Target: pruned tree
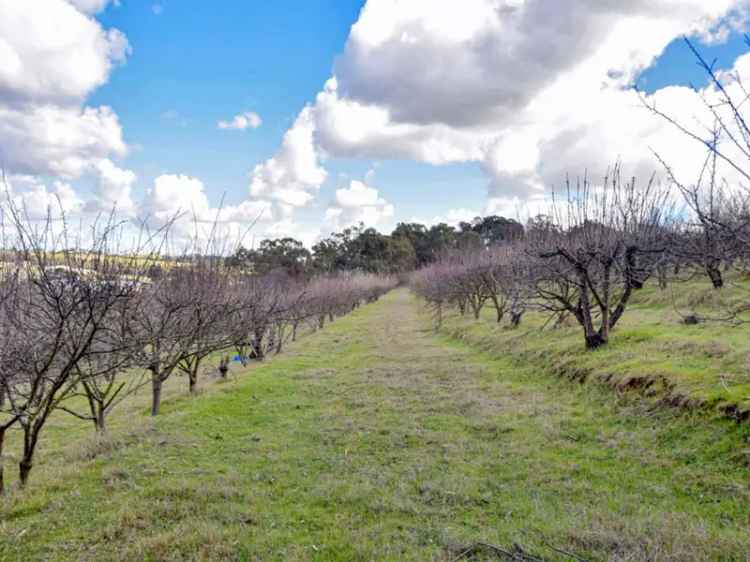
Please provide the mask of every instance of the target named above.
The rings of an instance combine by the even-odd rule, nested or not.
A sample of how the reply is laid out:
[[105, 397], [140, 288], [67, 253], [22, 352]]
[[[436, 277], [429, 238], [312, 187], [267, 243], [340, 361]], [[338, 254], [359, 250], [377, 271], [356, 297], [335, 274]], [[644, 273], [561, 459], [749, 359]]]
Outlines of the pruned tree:
[[78, 418], [93, 422], [96, 432], [104, 432], [106, 428], [106, 419], [115, 407], [134, 394], [148, 382], [143, 370], [138, 369], [134, 359], [136, 355], [134, 347], [137, 343], [132, 336], [131, 317], [129, 309], [131, 298], [120, 302], [113, 308], [104, 327], [92, 343], [89, 353], [85, 354], [75, 366], [77, 383], [69, 397], [79, 396], [84, 398], [88, 407], [87, 411], [83, 412], [63, 402], [59, 408]]
[[237, 278], [218, 263], [210, 264], [197, 264], [190, 269], [191, 297], [189, 305], [189, 315], [192, 319], [193, 332], [177, 365], [178, 369], [188, 377], [190, 394], [196, 392], [200, 368], [206, 358], [214, 353], [228, 349], [232, 346], [231, 327], [233, 313], [244, 304], [231, 296], [231, 287]]
[[273, 272], [266, 275], [247, 275], [239, 277], [236, 281], [233, 288], [237, 304], [231, 318], [231, 342], [244, 366], [251, 359], [262, 361], [270, 347], [269, 342], [277, 318], [284, 310], [284, 293], [282, 281], [285, 276], [280, 272]]
[[[98, 352], [97, 342], [104, 333], [114, 311], [132, 298], [138, 289], [138, 277], [131, 275], [148, 260], [130, 260], [116, 257], [119, 227], [112, 217], [92, 230], [84, 251], [84, 240], [70, 238], [64, 220], [54, 221], [50, 213], [41, 224], [30, 221], [22, 211], [9, 202], [7, 206], [16, 254], [20, 265], [12, 298], [3, 302], [3, 323], [7, 337], [0, 370], [3, 374], [6, 415], [15, 420], [24, 435], [19, 466], [19, 479], [22, 486], [27, 484], [40, 436], [51, 415], [81, 382], [79, 366], [84, 359]], [[127, 276], [121, 275], [125, 266], [132, 273]]]
[[12, 352], [10, 345], [15, 339], [12, 321], [15, 315], [15, 309], [20, 277], [19, 265], [17, 261], [17, 256], [11, 256], [11, 261], [3, 260], [0, 270], [0, 494], [4, 493], [5, 488], [4, 471], [4, 447], [6, 433], [19, 421], [21, 412], [15, 405], [15, 385], [20, 381], [19, 374], [7, 368], [9, 357]]
[[[678, 189], [687, 207], [688, 212], [679, 225], [671, 234], [669, 252], [676, 276], [682, 265], [688, 274], [683, 277], [690, 279], [697, 273], [702, 273], [708, 278], [715, 290], [724, 287], [725, 281], [722, 271], [730, 267], [741, 256], [742, 251], [737, 234], [742, 230], [736, 216], [732, 218], [733, 200], [737, 197], [731, 195], [717, 175], [717, 154], [709, 150], [697, 179], [693, 184], [685, 184], [677, 177], [672, 168], [657, 155], [667, 173], [668, 178]], [[718, 135], [719, 131], [714, 129], [713, 134]]]
[[193, 262], [171, 269], [155, 282], [144, 287], [136, 296], [130, 306], [132, 331], [136, 344], [137, 364], [150, 373], [152, 393], [151, 416], [158, 415], [161, 403], [163, 384], [187, 358], [193, 357], [202, 333], [203, 324], [198, 318], [201, 308], [197, 302], [202, 296], [194, 291], [196, 284], [200, 284], [203, 264]]
[[[720, 288], [726, 284], [726, 276], [721, 272], [733, 269], [745, 272], [750, 261], [750, 194], [747, 189], [747, 183], [750, 179], [750, 127], [745, 112], [750, 96], [738, 72], [718, 72], [714, 62], [709, 63], [689, 39], [685, 37], [685, 43], [708, 78], [709, 85], [701, 90], [693, 89], [704, 109], [702, 116], [692, 116], [690, 124], [684, 116], [674, 115], [658, 107], [654, 101], [642, 95], [642, 102], [647, 109], [660, 119], [672, 125], [674, 129], [706, 150], [706, 156], [697, 178], [687, 182], [657, 151], [656, 155], [673, 183], [678, 187], [688, 208], [688, 216], [677, 248], [686, 258], [689, 264], [706, 273], [715, 288]], [[718, 319], [740, 321], [740, 316], [750, 310], [750, 303], [733, 303], [715, 315]]]
[[599, 187], [584, 179], [574, 184], [569, 183], [562, 199], [554, 197], [549, 214], [557, 228], [541, 230], [528, 238], [529, 255], [535, 259], [533, 280], [535, 293], [542, 307], [552, 313], [570, 312], [582, 327], [587, 349], [596, 349], [609, 341], [611, 331], [622, 317], [634, 292], [641, 288], [654, 271], [666, 250], [666, 242], [663, 238], [663, 227], [673, 219], [669, 191], [652, 179], [641, 188], [634, 179], [622, 181], [620, 167], [616, 166]]
[[[511, 328], [516, 328], [520, 325], [522, 317], [530, 307], [533, 296], [531, 277], [532, 267], [526, 251], [525, 241], [518, 240], [510, 244], [506, 244], [492, 249], [490, 256], [494, 281], [498, 288], [498, 302], [495, 306], [496, 310], [501, 307], [504, 313], [508, 313], [510, 317], [509, 323]], [[502, 321], [502, 315], [498, 312], [497, 322]]]

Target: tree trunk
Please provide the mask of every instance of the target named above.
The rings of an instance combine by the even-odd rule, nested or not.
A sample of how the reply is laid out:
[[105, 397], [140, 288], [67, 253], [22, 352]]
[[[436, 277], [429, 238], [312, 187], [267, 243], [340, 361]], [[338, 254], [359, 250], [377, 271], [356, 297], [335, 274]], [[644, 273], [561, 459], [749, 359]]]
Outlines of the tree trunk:
[[601, 300], [600, 307], [601, 321], [600, 332], [602, 341], [605, 343], [609, 340], [610, 322], [610, 288], [611, 264], [606, 264], [605, 267], [601, 293]]
[[27, 486], [30, 473], [32, 469], [33, 465], [31, 460], [24, 457], [19, 464], [19, 473], [20, 485], [23, 489]]
[[667, 268], [665, 265], [661, 265], [657, 268], [658, 280], [658, 285], [661, 290], [666, 289], [668, 285], [667, 278]]
[[569, 315], [569, 311], [563, 311], [559, 313], [555, 322], [553, 325], [553, 329], [558, 329], [562, 327], [566, 321]]
[[106, 433], [106, 426], [105, 419], [106, 415], [105, 408], [100, 406], [97, 412], [94, 420], [96, 431], [99, 433]]
[[521, 319], [523, 315], [523, 311], [518, 312], [516, 311], [511, 311], [511, 315], [510, 324], [511, 328], [516, 328], [520, 325]]
[[501, 323], [504, 316], [504, 309], [501, 307], [496, 303], [495, 302], [496, 316], [496, 321], [498, 324]]
[[586, 334], [585, 338], [586, 342], [586, 348], [589, 350], [593, 350], [598, 348], [608, 343], [603, 338], [601, 334], [597, 332], [590, 334]]
[[189, 381], [189, 391], [192, 395], [197, 391], [197, 385], [200, 365], [203, 358], [201, 355], [195, 355], [193, 361], [193, 363], [188, 373]]
[[601, 330], [595, 331], [589, 303], [589, 296], [587, 287], [584, 284], [580, 292], [580, 301], [576, 316], [584, 331], [586, 349], [591, 350], [599, 347], [606, 343]]
[[222, 379], [226, 379], [229, 368], [229, 360], [228, 356], [226, 356], [221, 358], [218, 369]]
[[298, 323], [295, 321], [292, 326], [292, 341], [295, 342], [297, 338], [297, 333]]
[[37, 422], [31, 425], [23, 426], [24, 434], [23, 454], [19, 466], [19, 478], [21, 487], [25, 488], [28, 482], [29, 476], [33, 466], [33, 458], [37, 441], [38, 433], [40, 427], [38, 427], [39, 419]]
[[591, 316], [590, 303], [588, 291], [588, 287], [584, 279], [580, 285], [579, 302], [576, 312], [577, 319], [578, 319], [584, 330], [585, 335], [587, 338], [595, 333]]
[[251, 345], [254, 358], [259, 361], [263, 361], [265, 356], [265, 352], [263, 346], [263, 339], [264, 335], [262, 331], [256, 331], [253, 338]]
[[489, 295], [489, 299], [491, 300], [492, 304], [496, 311], [496, 317], [497, 323], [501, 323], [504, 316], [505, 310], [505, 306], [501, 304], [500, 300], [498, 298], [496, 293], [490, 292]]
[[706, 270], [707, 274], [712, 284], [714, 289], [722, 288], [724, 283], [722, 274], [719, 268], [711, 264], [706, 264]]
[[318, 325], [319, 329], [323, 329], [325, 324], [325, 315], [321, 315], [318, 319]]
[[479, 320], [481, 311], [482, 305], [483, 304], [479, 298], [472, 297], [468, 300], [475, 320]]
[[4, 494], [5, 487], [4, 484], [4, 465], [3, 448], [4, 442], [5, 432], [7, 428], [3, 427], [5, 428], [0, 428], [0, 495]]
[[435, 315], [435, 330], [436, 332], [441, 329], [443, 320], [443, 308], [442, 301], [437, 304]]
[[163, 382], [159, 374], [152, 372], [152, 395], [151, 416], [157, 416], [159, 412], [161, 399], [162, 387]]

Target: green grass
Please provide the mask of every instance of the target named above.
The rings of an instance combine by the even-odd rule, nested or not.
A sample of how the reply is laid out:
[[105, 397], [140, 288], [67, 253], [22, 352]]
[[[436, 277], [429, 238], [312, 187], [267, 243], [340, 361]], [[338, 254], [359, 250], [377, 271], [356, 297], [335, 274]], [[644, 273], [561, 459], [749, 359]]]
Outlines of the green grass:
[[478, 322], [470, 315], [449, 314], [443, 325], [444, 331], [484, 350], [507, 357], [521, 365], [530, 363], [562, 376], [603, 381], [619, 390], [636, 389], [653, 402], [659, 402], [726, 415], [727, 407], [732, 416], [750, 416], [750, 323], [735, 325], [725, 322], [706, 322], [688, 326], [682, 321], [683, 315], [695, 313], [718, 316], [724, 308], [722, 304], [750, 300], [750, 292], [744, 283], [740, 286], [734, 284], [721, 291], [712, 290], [705, 282], [677, 284], [671, 289], [663, 291], [654, 286], [648, 286], [635, 294], [631, 305], [612, 334], [609, 345], [594, 352], [584, 352], [582, 330], [572, 318], [562, 328], [552, 329], [550, 323], [542, 330], [550, 316], [533, 312], [526, 315], [521, 326], [514, 331], [496, 323], [494, 310], [486, 305]]
[[522, 367], [512, 356], [485, 353], [445, 335], [435, 335], [417, 301], [401, 289], [295, 344], [288, 352], [225, 383], [209, 385], [198, 398], [183, 397], [174, 382], [161, 415], [154, 423], [145, 416], [147, 394], [139, 395], [114, 418], [108, 440], [87, 438], [92, 429], [70, 418], [54, 418], [29, 489], [14, 492], [0, 502], [0, 560], [155, 560], [340, 560], [446, 561], [498, 559], [490, 550], [466, 551], [479, 541], [510, 549], [515, 545], [549, 561], [571, 560], [552, 547], [592, 560], [631, 561], [749, 560], [750, 536], [750, 430], [747, 425], [669, 409], [653, 409], [640, 398], [543, 374], [531, 362]]

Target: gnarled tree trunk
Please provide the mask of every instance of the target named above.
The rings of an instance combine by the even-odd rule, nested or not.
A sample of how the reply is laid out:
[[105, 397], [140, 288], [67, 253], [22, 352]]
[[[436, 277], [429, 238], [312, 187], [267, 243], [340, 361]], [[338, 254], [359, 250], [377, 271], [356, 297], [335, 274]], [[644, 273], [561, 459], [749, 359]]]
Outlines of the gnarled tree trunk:
[[157, 416], [159, 412], [162, 392], [163, 380], [160, 373], [159, 373], [157, 369], [152, 370], [152, 393], [151, 416]]

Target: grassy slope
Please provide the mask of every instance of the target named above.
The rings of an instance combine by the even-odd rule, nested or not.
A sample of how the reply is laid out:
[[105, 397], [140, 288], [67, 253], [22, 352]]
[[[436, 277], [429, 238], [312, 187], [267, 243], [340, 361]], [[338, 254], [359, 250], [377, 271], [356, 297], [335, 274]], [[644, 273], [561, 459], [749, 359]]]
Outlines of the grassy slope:
[[[31, 490], [0, 500], [0, 560], [453, 560], [475, 540], [508, 546], [515, 542], [548, 560], [569, 560], [546, 544], [595, 560], [747, 560], [750, 549], [750, 429], [745, 425], [662, 410], [644, 410], [642, 401], [543, 375], [506, 359], [479, 354], [464, 344], [434, 336], [410, 295], [400, 290], [298, 343], [290, 352], [230, 382], [216, 385], [196, 399], [170, 399], [155, 425], [145, 418], [145, 394], [121, 414], [111, 442], [72, 444], [87, 428], [69, 420], [46, 441]], [[51, 469], [51, 458], [62, 455], [66, 463], [62, 469]]]
[[530, 362], [558, 374], [578, 379], [592, 376], [622, 390], [635, 389], [656, 401], [667, 401], [676, 405], [722, 412], [733, 417], [750, 418], [750, 323], [737, 326], [718, 322], [684, 325], [682, 315], [698, 312], [703, 315], [717, 315], [727, 308], [720, 304], [750, 297], [746, 284], [728, 286], [725, 290], [718, 292], [708, 287], [706, 283], [694, 282], [675, 285], [671, 290], [662, 291], [651, 285], [636, 293], [631, 304], [612, 336], [610, 345], [593, 353], [583, 353], [583, 338], [581, 330], [572, 318], [565, 328], [540, 330], [549, 317], [540, 313], [527, 314], [520, 329], [513, 331], [497, 324], [494, 310], [486, 306], [478, 323], [469, 315], [462, 317], [452, 313], [443, 324], [447, 333], [488, 351], [510, 355], [523, 365]]

